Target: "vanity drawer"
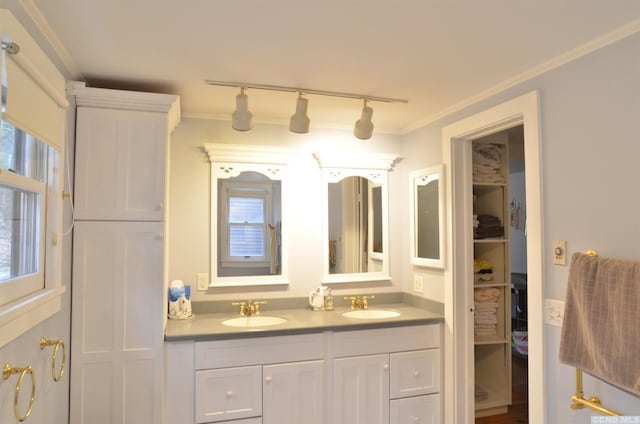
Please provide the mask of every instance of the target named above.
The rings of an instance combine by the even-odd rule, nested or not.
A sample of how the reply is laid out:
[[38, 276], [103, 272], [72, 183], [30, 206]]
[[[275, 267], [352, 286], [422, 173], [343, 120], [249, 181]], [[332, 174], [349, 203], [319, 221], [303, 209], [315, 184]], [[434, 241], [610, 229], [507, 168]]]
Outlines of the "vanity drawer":
[[324, 348], [324, 333], [286, 336], [280, 336], [240, 339], [222, 340], [217, 341], [197, 342], [195, 349], [195, 366], [197, 370], [265, 364], [293, 362], [322, 359]]
[[404, 351], [433, 348], [438, 348], [440, 345], [440, 324], [430, 324], [426, 325], [347, 331], [334, 332], [334, 357], [340, 357], [365, 355]]
[[195, 423], [207, 423], [255, 417], [260, 417], [262, 413], [262, 367], [258, 366], [196, 371], [195, 378]]
[[392, 399], [440, 392], [440, 349], [425, 350], [398, 353], [390, 354], [390, 396]]
[[396, 424], [441, 424], [441, 402], [439, 393], [430, 395], [420, 396], [402, 399], [391, 400], [390, 407], [390, 422]]

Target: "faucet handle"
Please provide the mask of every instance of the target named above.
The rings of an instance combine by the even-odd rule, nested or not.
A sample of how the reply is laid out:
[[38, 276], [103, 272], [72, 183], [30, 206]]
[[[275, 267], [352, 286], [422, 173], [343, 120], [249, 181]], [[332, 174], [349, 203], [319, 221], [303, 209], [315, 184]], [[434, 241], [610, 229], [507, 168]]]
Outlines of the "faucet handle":
[[371, 296], [362, 296], [362, 304], [364, 309], [368, 308], [368, 301], [369, 299], [373, 299], [376, 297], [373, 295], [369, 295]]
[[260, 310], [260, 305], [263, 305], [269, 303], [266, 301], [254, 301], [253, 304], [253, 310], [254, 314], [259, 314]]

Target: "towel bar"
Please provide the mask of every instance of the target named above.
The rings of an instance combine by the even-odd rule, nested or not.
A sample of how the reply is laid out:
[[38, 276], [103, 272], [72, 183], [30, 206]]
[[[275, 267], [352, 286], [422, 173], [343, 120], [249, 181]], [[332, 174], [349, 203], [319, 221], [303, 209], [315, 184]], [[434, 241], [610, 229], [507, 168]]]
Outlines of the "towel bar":
[[[621, 414], [608, 408], [603, 407], [599, 398], [595, 396], [586, 399], [584, 398], [583, 381], [583, 374], [581, 369], [576, 368], [576, 391], [570, 400], [572, 400], [571, 409], [582, 409], [586, 407], [591, 409], [603, 415], [614, 416], [620, 416]], [[599, 255], [597, 251], [593, 249], [589, 249], [584, 254], [597, 257]]]
[[614, 416], [620, 416], [621, 414], [613, 410], [603, 407], [599, 398], [594, 396], [587, 399], [584, 398], [582, 371], [581, 369], [576, 368], [576, 391], [570, 400], [572, 400], [571, 409], [582, 409], [586, 407], [591, 409], [603, 415]]

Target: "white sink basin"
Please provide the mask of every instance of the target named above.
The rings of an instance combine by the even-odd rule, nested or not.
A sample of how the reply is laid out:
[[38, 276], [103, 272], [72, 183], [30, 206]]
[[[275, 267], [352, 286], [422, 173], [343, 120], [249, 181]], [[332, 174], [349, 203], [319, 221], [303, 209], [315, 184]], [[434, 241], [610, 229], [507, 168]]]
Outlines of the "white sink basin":
[[222, 321], [222, 324], [227, 326], [234, 327], [250, 328], [257, 327], [262, 327], [275, 325], [283, 323], [287, 321], [285, 318], [274, 316], [269, 316], [255, 315], [253, 316], [244, 316], [240, 317], [232, 318]]
[[400, 313], [395, 311], [389, 310], [383, 310], [366, 309], [362, 310], [353, 310], [345, 312], [342, 314], [344, 317], [360, 319], [376, 319], [391, 318], [396, 317], [400, 315]]

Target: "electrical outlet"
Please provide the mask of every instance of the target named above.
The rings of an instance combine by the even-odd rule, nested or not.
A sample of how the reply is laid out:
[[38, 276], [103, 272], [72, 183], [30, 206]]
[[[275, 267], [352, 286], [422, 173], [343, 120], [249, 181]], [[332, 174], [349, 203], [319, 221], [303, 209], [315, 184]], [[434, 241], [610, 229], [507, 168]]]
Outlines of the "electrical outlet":
[[545, 324], [552, 325], [558, 327], [562, 327], [564, 311], [565, 302], [563, 301], [552, 299], [545, 299], [544, 304], [544, 318]]
[[567, 241], [553, 241], [552, 245], [553, 261], [554, 265], [566, 265], [566, 261], [567, 251], [566, 253], [567, 245]]
[[209, 275], [206, 273], [198, 273], [197, 276], [197, 290], [201, 291], [205, 291], [208, 289], [209, 283]]
[[421, 275], [414, 275], [414, 292], [416, 292], [422, 294], [424, 293], [423, 282], [423, 276]]

